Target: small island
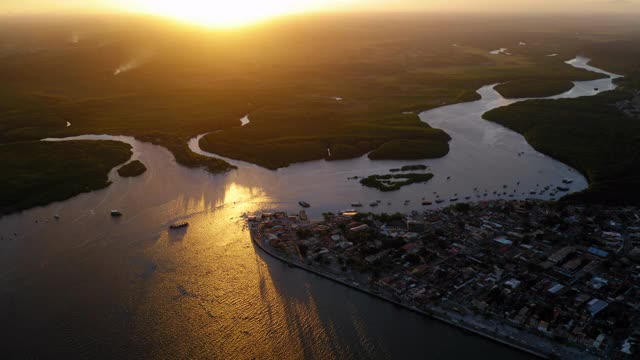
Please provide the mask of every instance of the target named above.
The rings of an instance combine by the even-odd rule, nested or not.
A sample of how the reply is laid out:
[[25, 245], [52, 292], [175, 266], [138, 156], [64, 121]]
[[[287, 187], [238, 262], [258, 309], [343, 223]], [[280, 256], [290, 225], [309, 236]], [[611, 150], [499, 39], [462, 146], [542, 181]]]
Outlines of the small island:
[[122, 177], [136, 177], [144, 173], [147, 169], [145, 165], [141, 161], [135, 160], [118, 169], [118, 174]]
[[402, 187], [416, 183], [424, 183], [432, 179], [434, 174], [428, 173], [423, 174], [411, 173], [406, 174], [398, 174], [376, 175], [372, 175], [362, 179], [360, 182], [363, 186], [375, 188], [384, 192], [396, 191], [402, 188]]
[[399, 172], [416, 171], [427, 170], [428, 166], [418, 164], [420, 165], [407, 165], [400, 168], [396, 168], [390, 169], [390, 172]]

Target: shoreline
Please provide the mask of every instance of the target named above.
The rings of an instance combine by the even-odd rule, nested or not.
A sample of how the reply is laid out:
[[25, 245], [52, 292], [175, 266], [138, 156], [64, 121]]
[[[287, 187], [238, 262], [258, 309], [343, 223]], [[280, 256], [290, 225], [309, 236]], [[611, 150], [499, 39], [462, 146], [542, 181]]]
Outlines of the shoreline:
[[397, 306], [401, 307], [406, 310], [437, 320], [449, 325], [470, 333], [481, 336], [486, 339], [496, 342], [527, 353], [542, 359], [550, 359], [561, 356], [552, 353], [548, 353], [538, 349], [528, 347], [522, 344], [480, 330], [459, 321], [455, 321], [447, 318], [448, 314], [443, 311], [443, 315], [437, 315], [437, 310], [433, 309], [431, 314], [419, 309], [402, 303], [371, 291], [338, 278], [332, 275], [303, 264], [294, 262], [276, 253], [270, 249], [256, 236], [252, 224], [248, 223], [251, 240], [259, 248], [268, 255], [292, 267], [300, 269], [358, 291]]

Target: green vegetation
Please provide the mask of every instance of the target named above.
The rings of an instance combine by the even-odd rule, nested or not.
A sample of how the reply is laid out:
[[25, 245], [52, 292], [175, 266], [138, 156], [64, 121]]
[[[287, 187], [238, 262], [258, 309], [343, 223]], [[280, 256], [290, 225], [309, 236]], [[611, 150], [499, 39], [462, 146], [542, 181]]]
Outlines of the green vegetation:
[[[575, 54], [593, 55], [597, 64], [620, 71], [634, 69], [638, 62], [622, 55], [637, 48], [636, 23], [615, 20], [615, 28], [594, 25], [592, 21], [512, 21], [482, 16], [383, 15], [291, 17], [235, 31], [217, 31], [142, 18], [94, 19], [4, 19], [0, 24], [0, 42], [8, 45], [0, 50], [0, 145], [36, 141], [43, 138], [95, 134], [127, 135], [168, 148], [179, 164], [218, 173], [234, 168], [224, 161], [193, 154], [186, 142], [198, 134], [211, 133], [200, 142], [204, 150], [274, 169], [298, 162], [316, 159], [339, 160], [370, 154], [371, 159], [420, 159], [444, 156], [448, 151], [448, 135], [421, 122], [416, 113], [448, 104], [479, 99], [476, 90], [484, 84], [510, 82], [517, 84], [537, 79], [550, 83], [592, 79], [601, 76], [563, 64]], [[118, 66], [138, 62], [139, 68], [113, 76]], [[508, 46], [513, 56], [491, 55], [489, 50]], [[36, 149], [24, 148], [20, 160], [39, 156]], [[76, 31], [86, 34], [78, 43], [69, 43], [66, 39]], [[251, 125], [240, 127], [239, 119], [250, 113]], [[44, 170], [34, 166], [33, 174], [44, 174]], [[545, 57], [550, 53], [561, 53], [559, 57]], [[526, 39], [528, 46], [514, 46]]]
[[132, 154], [130, 145], [117, 142], [105, 141], [74, 141], [72, 142], [30, 142], [6, 144], [0, 145], [0, 162], [2, 169], [0, 176], [0, 215], [6, 214], [57, 201], [65, 200], [78, 194], [104, 188], [109, 185], [108, 175], [112, 168], [127, 161]]
[[[372, 175], [365, 178], [360, 181], [361, 184], [367, 187], [372, 187], [384, 192], [396, 191], [402, 188], [402, 187], [416, 183], [422, 183], [427, 182], [433, 178], [433, 174], [428, 173], [426, 174], [410, 173], [408, 174], [402, 174]], [[405, 179], [402, 181], [396, 181], [394, 180]]]
[[590, 183], [589, 190], [568, 196], [568, 200], [617, 204], [640, 202], [640, 122], [636, 119], [627, 117], [616, 109], [615, 103], [630, 96], [624, 87], [619, 90], [600, 94], [596, 97], [561, 100], [531, 100], [496, 109], [483, 115], [485, 119], [499, 123], [524, 135], [528, 142], [537, 150], [570, 165], [585, 174]]
[[495, 86], [495, 90], [499, 92], [502, 96], [509, 99], [530, 98], [535, 98], [548, 97], [564, 93], [572, 89], [574, 85], [570, 79], [566, 80], [555, 80], [533, 79], [525, 79], [521, 80], [515, 80]]
[[118, 174], [122, 177], [136, 177], [143, 174], [147, 169], [145, 165], [141, 161], [135, 160], [118, 169]]
[[138, 140], [147, 142], [165, 147], [172, 152], [177, 162], [182, 165], [191, 168], [201, 168], [213, 173], [222, 173], [238, 168], [220, 159], [207, 157], [193, 152], [188, 148], [188, 144], [189, 138], [185, 136], [174, 136], [155, 133], [156, 134], [149, 135], [137, 136]]
[[399, 139], [395, 140], [391, 140], [369, 154], [369, 158], [373, 160], [393, 160], [416, 159], [427, 159], [443, 157], [448, 153], [449, 149], [448, 142], [433, 140], [414, 140]]
[[428, 168], [428, 166], [424, 165], [409, 165], [398, 168], [390, 169], [391, 172], [399, 172], [414, 171], [427, 170]]

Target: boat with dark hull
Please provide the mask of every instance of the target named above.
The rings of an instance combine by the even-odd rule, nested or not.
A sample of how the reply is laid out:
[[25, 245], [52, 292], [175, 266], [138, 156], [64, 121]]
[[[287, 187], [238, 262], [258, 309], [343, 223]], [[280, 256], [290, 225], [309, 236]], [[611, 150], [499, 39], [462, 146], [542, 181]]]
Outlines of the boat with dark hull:
[[169, 229], [176, 230], [186, 228], [190, 225], [189, 224], [188, 222], [178, 222], [180, 223], [177, 223], [170, 225]]

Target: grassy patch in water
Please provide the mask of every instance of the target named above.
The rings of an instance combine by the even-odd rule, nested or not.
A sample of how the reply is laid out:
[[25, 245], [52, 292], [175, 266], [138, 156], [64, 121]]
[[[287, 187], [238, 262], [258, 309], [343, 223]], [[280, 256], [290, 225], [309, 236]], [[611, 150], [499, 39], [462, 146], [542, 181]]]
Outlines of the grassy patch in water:
[[118, 169], [118, 174], [122, 177], [136, 177], [142, 175], [147, 169], [145, 165], [141, 161], [135, 160]]
[[398, 168], [390, 169], [391, 172], [398, 172], [417, 171], [424, 170], [428, 169], [428, 166], [420, 164], [418, 165], [407, 165], [400, 168]]
[[372, 175], [362, 179], [360, 182], [363, 186], [374, 188], [384, 192], [396, 191], [405, 186], [417, 183], [422, 183], [427, 182], [433, 178], [433, 174], [427, 173], [428, 174], [409, 173], [407, 174], [398, 174], [376, 175]]

